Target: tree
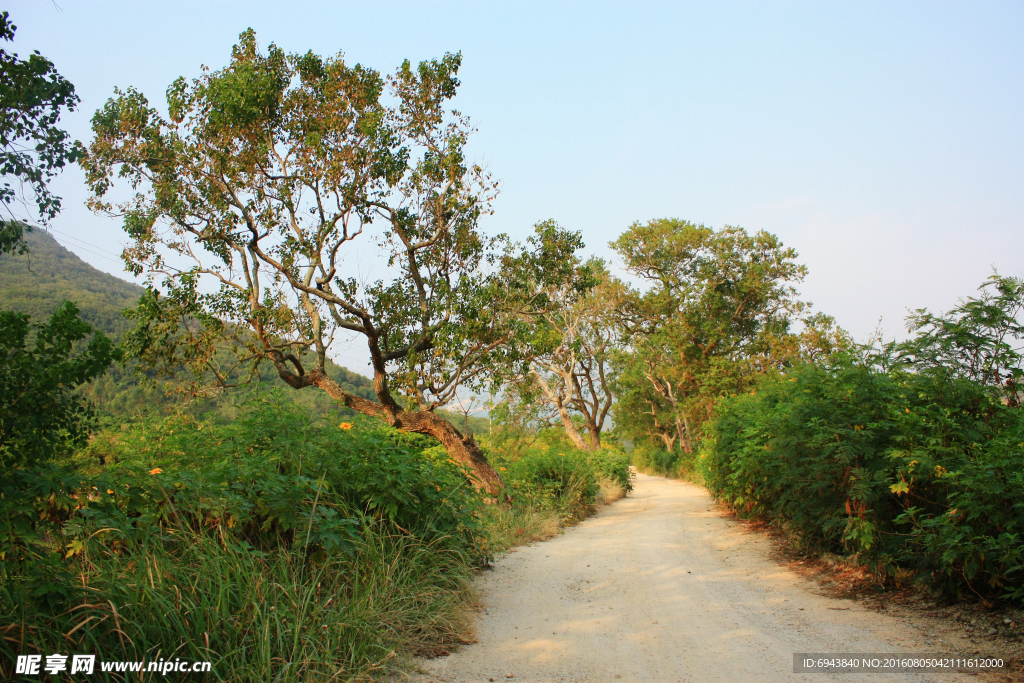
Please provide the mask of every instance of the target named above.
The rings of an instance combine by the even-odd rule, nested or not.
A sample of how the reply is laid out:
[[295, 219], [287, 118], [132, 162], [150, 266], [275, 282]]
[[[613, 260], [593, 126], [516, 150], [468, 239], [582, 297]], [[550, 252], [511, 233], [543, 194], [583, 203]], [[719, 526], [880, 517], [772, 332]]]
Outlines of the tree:
[[72, 302], [64, 302], [46, 323], [31, 326], [28, 314], [0, 310], [0, 472], [9, 472], [15, 467], [24, 467], [69, 453], [76, 447], [83, 445], [89, 434], [93, 420], [91, 404], [74, 390], [102, 373], [112, 361], [120, 358], [120, 352], [103, 333], [95, 333], [85, 345], [81, 344], [92, 332], [92, 328], [78, 317], [78, 309]]
[[[316, 387], [348, 407], [383, 420], [397, 428], [438, 438], [451, 457], [470, 469], [474, 484], [494, 494], [503, 483], [474, 443], [434, 411], [454, 398], [459, 387], [482, 388], [489, 359], [515, 332], [504, 324], [497, 267], [498, 243], [480, 234], [477, 220], [489, 210], [497, 185], [480, 166], [468, 164], [463, 150], [471, 130], [468, 119], [447, 106], [457, 89], [460, 54], [411, 66], [407, 61], [388, 79], [369, 68], [311, 54], [287, 54], [272, 44], [264, 55], [249, 29], [234, 48], [229, 66], [189, 82], [180, 77], [167, 89], [168, 118], [162, 117], [137, 90], [118, 91], [93, 118], [94, 137], [84, 162], [95, 211], [120, 217], [133, 243], [123, 254], [129, 269], [148, 278], [148, 291], [133, 314], [137, 326], [126, 341], [131, 352], [153, 367], [192, 369], [197, 381], [223, 387], [252, 376], [266, 361], [294, 389]], [[325, 371], [326, 356], [337, 333], [362, 335], [370, 351], [376, 401], [345, 392]], [[120, 178], [134, 191], [130, 198], [115, 205], [104, 198]]]
[[[600, 436], [612, 404], [610, 358], [615, 337], [609, 300], [616, 286], [602, 261], [598, 259], [583, 260], [577, 253], [584, 247], [580, 233], [564, 230], [552, 220], [537, 223], [529, 248], [518, 260], [506, 259], [507, 281], [516, 283], [519, 317], [528, 333], [521, 356], [526, 361], [504, 380], [512, 385], [505, 400], [513, 416], [518, 411], [531, 415], [532, 420], [549, 421], [539, 408], [548, 407], [562, 424], [569, 439], [581, 450], [600, 448]], [[575, 421], [578, 413], [589, 438], [585, 441]]]
[[634, 435], [659, 438], [669, 451], [677, 443], [687, 454], [692, 451], [717, 397], [738, 391], [752, 375], [785, 362], [791, 321], [807, 307], [797, 300], [793, 283], [801, 281], [807, 269], [795, 262], [796, 252], [765, 231], [751, 235], [741, 228], [728, 226], [719, 231], [676, 219], [661, 219], [633, 225], [612, 244], [630, 273], [649, 282], [649, 290], [625, 295], [619, 308], [620, 320], [631, 344], [627, 352], [618, 356], [620, 398], [615, 421]]
[[1021, 402], [1020, 386], [1024, 373], [1024, 323], [1020, 320], [1024, 310], [1024, 279], [994, 274], [979, 287], [980, 297], [969, 297], [945, 315], [932, 314], [925, 309], [916, 310], [907, 319], [908, 329], [915, 337], [902, 343], [889, 345], [888, 353], [893, 355], [897, 363], [910, 367], [919, 372], [969, 380], [1001, 392], [1001, 401], [1010, 406], [1018, 406]]
[[[102, 333], [96, 333], [85, 343], [93, 328], [81, 319], [76, 305], [65, 300], [46, 323], [32, 325], [29, 314], [0, 310], [0, 473], [9, 474], [13, 468], [28, 466], [60, 456], [83, 444], [90, 432], [94, 417], [90, 403], [74, 389], [100, 375], [121, 353]], [[30, 228], [12, 206], [17, 202], [34, 201], [37, 218], [45, 224], [60, 212], [60, 199], [49, 190], [48, 182], [82, 154], [82, 147], [57, 126], [63, 110], [73, 111], [79, 100], [71, 83], [58, 74], [53, 64], [36, 51], [26, 61], [0, 48], [0, 170], [4, 177], [0, 197], [9, 217], [0, 221], [0, 254], [26, 251], [24, 232]], [[13, 41], [16, 29], [6, 12], [0, 12], [0, 40]]]
[[[0, 170], [4, 177], [0, 198], [8, 213], [8, 219], [0, 221], [0, 253], [26, 251], [22, 236], [29, 216], [14, 211], [13, 205], [20, 200], [24, 203], [33, 202], [37, 218], [45, 224], [60, 212], [60, 199], [48, 189], [48, 182], [67, 165], [77, 160], [82, 152], [81, 145], [71, 140], [66, 132], [57, 126], [62, 110], [73, 111], [80, 101], [72, 84], [62, 77], [48, 59], [35, 51], [26, 61], [0, 48]], [[0, 12], [0, 39], [12, 42], [17, 27], [10, 22], [8, 12]]]
[[622, 282], [611, 276], [603, 262], [590, 261], [598, 283], [587, 294], [581, 303], [582, 310], [578, 335], [579, 341], [579, 351], [572, 377], [575, 399], [571, 404], [581, 414], [588, 433], [590, 449], [601, 448], [601, 435], [615, 399], [612, 388], [616, 378], [611, 359], [621, 340], [615, 317], [615, 304], [621, 297], [624, 287]]

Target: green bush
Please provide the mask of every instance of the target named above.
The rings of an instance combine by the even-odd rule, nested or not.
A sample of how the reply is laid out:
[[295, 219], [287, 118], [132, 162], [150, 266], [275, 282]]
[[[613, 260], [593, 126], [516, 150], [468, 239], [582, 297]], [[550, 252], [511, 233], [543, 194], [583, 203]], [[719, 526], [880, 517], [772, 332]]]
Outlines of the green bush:
[[619, 485], [625, 494], [633, 490], [633, 480], [630, 470], [630, 456], [616, 446], [607, 445], [597, 451], [587, 452], [585, 455], [600, 478], [606, 479]]
[[968, 593], [1021, 600], [1024, 581], [1019, 535], [1024, 524], [1024, 451], [1021, 447], [1024, 416], [1019, 408], [1006, 406], [995, 393], [978, 383], [940, 373], [909, 372], [898, 367], [872, 366], [846, 357], [828, 367], [807, 365], [761, 381], [754, 392], [729, 399], [718, 406], [696, 467], [712, 494], [732, 505], [738, 514], [772, 520], [790, 529], [800, 545], [811, 552], [855, 553], [882, 576], [898, 577], [900, 568], [918, 570], [949, 595]]
[[681, 476], [688, 463], [686, 454], [680, 451], [668, 451], [648, 443], [640, 443], [634, 448], [632, 460], [634, 465], [639, 469], [651, 474], [669, 477], [676, 477]]
[[[245, 404], [237, 421], [226, 425], [196, 420], [184, 413], [168, 419], [145, 421], [121, 431], [108, 431], [77, 456], [79, 470], [118, 484], [111, 487], [119, 512], [133, 520], [132, 529], [143, 523], [164, 523], [173, 517], [189, 527], [211, 529], [223, 526], [255, 546], [288, 545], [310, 546], [311, 551], [340, 549], [357, 534], [359, 516], [385, 519], [426, 539], [440, 535], [460, 541], [464, 549], [472, 548], [475, 516], [481, 504], [461, 470], [445, 458], [431, 458], [424, 452], [434, 440], [404, 434], [368, 418], [349, 418], [349, 422], [326, 424], [313, 420], [308, 413], [279, 393], [259, 394]], [[78, 516], [96, 517], [97, 523], [118, 526], [124, 523], [101, 517], [109, 510], [90, 501]]]
[[581, 451], [566, 438], [563, 429], [543, 429], [531, 444], [518, 450], [514, 459], [505, 460], [498, 455], [496, 462], [508, 487], [514, 505], [526, 505], [537, 509], [557, 511], [563, 522], [569, 523], [583, 519], [600, 499], [600, 480], [605, 479], [619, 484], [625, 493], [632, 489], [629, 468], [629, 456], [616, 447], [608, 446], [597, 451]]
[[460, 469], [446, 459], [429, 455], [431, 440], [403, 434], [370, 420], [323, 425], [280, 394], [254, 395], [231, 424], [219, 425], [183, 414], [161, 420], [149, 420], [101, 434], [71, 460], [10, 471], [0, 497], [0, 655], [58, 651], [73, 646], [108, 659], [148, 659], [170, 655], [210, 660], [230, 680], [311, 680], [341, 672], [343, 679], [390, 667], [398, 657], [451, 642], [458, 630], [469, 568], [487, 557], [479, 520], [483, 504]]
[[79, 311], [74, 303], [65, 300], [46, 322], [32, 322], [27, 314], [7, 310], [0, 311], [0, 482], [7, 478], [7, 472], [19, 467], [29, 467], [67, 455], [87, 441], [95, 419], [93, 407], [74, 390], [103, 372], [108, 365], [121, 357], [121, 351], [102, 333], [93, 333], [92, 327], [79, 317]]
[[597, 500], [600, 489], [597, 473], [581, 451], [569, 445], [556, 443], [537, 446], [527, 450], [516, 460], [507, 464], [506, 482], [515, 501], [528, 501], [532, 507], [557, 510], [565, 522], [582, 519]]
[[920, 504], [910, 507], [897, 521], [912, 527], [911, 537], [903, 557], [906, 562], [929, 570], [944, 591], [949, 594], [973, 593], [991, 597], [997, 595], [1024, 604], [1024, 417], [1019, 409], [1012, 412], [996, 407], [996, 413], [1008, 413], [1009, 423], [998, 435], [972, 446], [970, 454], [957, 469], [952, 469], [942, 475], [945, 498], [942, 510]]
[[886, 489], [896, 470], [895, 464], [887, 457], [886, 448], [892, 438], [891, 406], [899, 397], [888, 378], [852, 364], [830, 370], [807, 364], [785, 375], [761, 382], [754, 392], [723, 401], [708, 429], [709, 436], [697, 467], [707, 487], [743, 515], [778, 519], [797, 532], [800, 542], [810, 549], [833, 551], [869, 549], [876, 541], [875, 529], [892, 528], [892, 519], [901, 512], [900, 506], [890, 509], [890, 503], [899, 503]]

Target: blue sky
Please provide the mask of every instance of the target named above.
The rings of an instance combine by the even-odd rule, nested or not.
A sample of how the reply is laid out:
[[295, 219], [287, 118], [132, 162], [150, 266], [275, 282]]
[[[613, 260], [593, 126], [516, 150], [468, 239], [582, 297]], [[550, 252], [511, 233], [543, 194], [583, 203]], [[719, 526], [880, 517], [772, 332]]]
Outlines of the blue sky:
[[[240, 32], [251, 25], [264, 45], [272, 41], [289, 51], [336, 53], [388, 73], [400, 64], [462, 50], [464, 58], [457, 106], [480, 128], [471, 150], [502, 182], [502, 192], [484, 228], [524, 238], [534, 223], [549, 217], [583, 233], [590, 251], [613, 259], [606, 245], [634, 221], [670, 216], [718, 227], [727, 224], [774, 232], [798, 251], [811, 272], [800, 291], [861, 339], [880, 321], [888, 335], [900, 334], [907, 308], [948, 309], [980, 284], [994, 266], [1005, 274], [1024, 276], [1024, 2], [478, 3], [125, 2], [24, 0], [7, 4], [18, 31], [13, 48], [22, 54], [38, 48], [77, 86], [83, 106], [63, 122], [78, 139], [89, 141], [88, 119], [118, 87], [136, 86], [157, 103], [173, 78], [198, 76], [200, 64], [223, 67]], [[72, 169], [54, 183], [67, 208], [55, 224], [56, 237], [94, 266], [124, 277], [115, 255], [124, 241], [118, 223], [87, 212], [81, 173]], [[338, 348], [338, 361], [365, 373], [360, 347]]]

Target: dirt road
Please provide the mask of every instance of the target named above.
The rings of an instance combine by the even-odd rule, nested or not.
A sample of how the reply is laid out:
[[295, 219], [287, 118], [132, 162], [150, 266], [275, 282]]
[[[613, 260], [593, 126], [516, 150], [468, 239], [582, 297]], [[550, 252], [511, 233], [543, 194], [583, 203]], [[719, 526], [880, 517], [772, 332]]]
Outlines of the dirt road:
[[865, 609], [852, 601], [831, 599], [814, 593], [814, 585], [770, 559], [769, 541], [719, 513], [704, 490], [686, 483], [639, 475], [635, 492], [555, 539], [509, 553], [481, 578], [482, 608], [476, 642], [445, 658], [422, 662], [420, 681], [622, 681], [872, 681], [944, 681], [979, 680], [962, 674], [793, 674], [793, 653], [941, 653], [943, 644], [898, 619]]

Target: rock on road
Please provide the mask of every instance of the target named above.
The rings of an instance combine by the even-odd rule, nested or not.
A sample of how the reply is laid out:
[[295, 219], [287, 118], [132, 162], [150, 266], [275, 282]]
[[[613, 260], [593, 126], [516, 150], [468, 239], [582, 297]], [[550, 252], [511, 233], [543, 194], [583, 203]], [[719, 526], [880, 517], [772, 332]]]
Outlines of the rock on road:
[[418, 681], [572, 681], [816, 681], [945, 681], [978, 680], [963, 674], [793, 674], [793, 653], [937, 653], [942, 648], [928, 643], [926, 635], [904, 621], [863, 608], [853, 601], [828, 598], [814, 592], [815, 585], [771, 559], [769, 541], [718, 512], [705, 490], [689, 483], [639, 475], [634, 492], [558, 537], [508, 553], [480, 578], [481, 609], [476, 641], [447, 657], [421, 662]]

